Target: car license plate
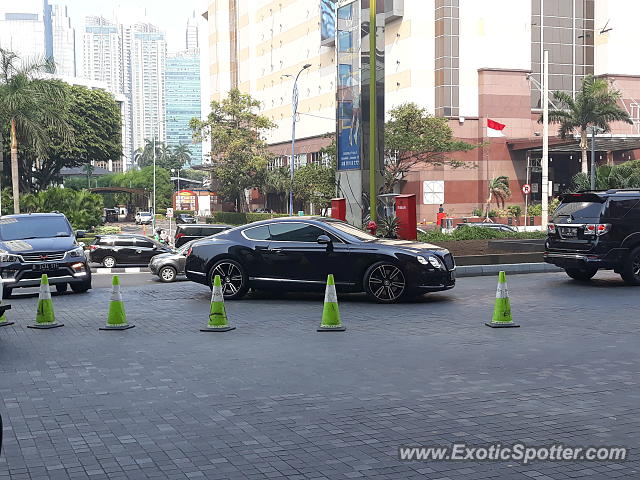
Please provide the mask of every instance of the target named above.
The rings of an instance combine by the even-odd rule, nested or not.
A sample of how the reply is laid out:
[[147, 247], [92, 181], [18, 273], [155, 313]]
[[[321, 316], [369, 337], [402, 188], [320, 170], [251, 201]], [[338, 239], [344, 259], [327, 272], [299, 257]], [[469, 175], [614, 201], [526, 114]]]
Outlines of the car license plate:
[[573, 227], [559, 227], [560, 229], [560, 233], [563, 238], [576, 238], [577, 236], [577, 228]]
[[33, 270], [36, 271], [43, 271], [56, 270], [60, 267], [58, 263], [45, 263], [41, 264], [33, 265]]

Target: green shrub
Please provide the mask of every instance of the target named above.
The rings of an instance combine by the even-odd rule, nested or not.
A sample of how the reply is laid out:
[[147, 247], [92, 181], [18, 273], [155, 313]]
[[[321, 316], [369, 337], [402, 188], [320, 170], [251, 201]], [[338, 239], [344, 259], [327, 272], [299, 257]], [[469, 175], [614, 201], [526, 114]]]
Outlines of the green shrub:
[[512, 205], [507, 208], [508, 213], [513, 217], [520, 217], [522, 213], [522, 207], [518, 205]]
[[484, 214], [482, 209], [481, 208], [477, 208], [472, 211], [472, 215], [475, 216], [480, 217]]
[[24, 195], [20, 198], [21, 210], [26, 213], [47, 212], [57, 211], [64, 214], [72, 225], [74, 229], [81, 229], [85, 230], [102, 224], [103, 208], [103, 198], [99, 195], [90, 193], [88, 190], [76, 190], [60, 188], [55, 187], [47, 189], [34, 194], [28, 194]]
[[454, 230], [449, 234], [436, 230], [430, 231], [426, 233], [418, 233], [418, 240], [423, 242], [432, 243], [456, 241], [468, 240], [497, 239], [523, 239], [546, 238], [546, 232], [537, 231], [533, 232], [502, 232], [492, 228], [472, 227], [465, 226]]
[[174, 217], [180, 214], [185, 214], [190, 215], [195, 217], [196, 215], [196, 211], [194, 210], [174, 210]]
[[102, 235], [117, 234], [121, 233], [121, 227], [117, 226], [99, 226], [94, 229], [93, 233], [96, 235]]
[[220, 224], [241, 225], [258, 221], [279, 217], [287, 217], [287, 214], [252, 213], [250, 212], [215, 212], [213, 216], [206, 217], [205, 222], [211, 224]]
[[495, 218], [497, 218], [499, 214], [497, 210], [493, 209], [490, 209], [488, 213], [488, 217]]
[[540, 204], [533, 204], [528, 207], [528, 211], [527, 214], [529, 216], [541, 216], [542, 212], [542, 205]]

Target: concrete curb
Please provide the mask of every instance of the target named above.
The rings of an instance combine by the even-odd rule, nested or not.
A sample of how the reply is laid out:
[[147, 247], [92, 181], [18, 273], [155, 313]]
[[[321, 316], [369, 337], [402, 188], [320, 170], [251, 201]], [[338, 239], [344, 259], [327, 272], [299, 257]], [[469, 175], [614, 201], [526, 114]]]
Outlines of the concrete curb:
[[480, 265], [456, 266], [456, 278], [496, 275], [501, 271], [505, 271], [506, 274], [511, 274], [545, 273], [550, 272], [554, 273], [563, 272], [564, 270], [554, 265], [545, 263], [522, 263], [518, 264], [510, 264]]
[[112, 268], [96, 267], [92, 267], [92, 274], [96, 275], [105, 274], [122, 274], [145, 273], [149, 273], [150, 269], [147, 267], [116, 267]]

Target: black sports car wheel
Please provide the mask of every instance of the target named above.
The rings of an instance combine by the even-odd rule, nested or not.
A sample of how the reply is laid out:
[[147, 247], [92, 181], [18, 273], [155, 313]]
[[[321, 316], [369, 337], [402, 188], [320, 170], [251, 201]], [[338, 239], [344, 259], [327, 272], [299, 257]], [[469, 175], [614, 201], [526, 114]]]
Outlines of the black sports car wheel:
[[245, 295], [248, 289], [248, 278], [244, 268], [240, 263], [230, 259], [224, 259], [215, 263], [211, 269], [208, 278], [210, 288], [213, 288], [213, 282], [215, 275], [219, 275], [221, 279], [223, 295], [226, 300], [240, 299]]
[[364, 287], [367, 294], [369, 296], [377, 302], [382, 303], [392, 303], [396, 302], [407, 293], [406, 279], [401, 269], [392, 263], [382, 262], [378, 262], [369, 267], [364, 276]]

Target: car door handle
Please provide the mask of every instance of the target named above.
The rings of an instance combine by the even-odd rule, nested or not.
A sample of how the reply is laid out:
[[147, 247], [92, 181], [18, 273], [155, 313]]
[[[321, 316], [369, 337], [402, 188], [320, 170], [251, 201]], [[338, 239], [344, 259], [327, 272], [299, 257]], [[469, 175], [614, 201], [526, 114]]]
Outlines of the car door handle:
[[141, 254], [142, 252], [142, 250], [136, 250], [137, 255], [138, 254]]
[[278, 248], [271, 248], [273, 249], [269, 249], [269, 251], [278, 255], [284, 255], [285, 253], [286, 252], [282, 249]]

